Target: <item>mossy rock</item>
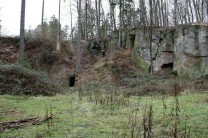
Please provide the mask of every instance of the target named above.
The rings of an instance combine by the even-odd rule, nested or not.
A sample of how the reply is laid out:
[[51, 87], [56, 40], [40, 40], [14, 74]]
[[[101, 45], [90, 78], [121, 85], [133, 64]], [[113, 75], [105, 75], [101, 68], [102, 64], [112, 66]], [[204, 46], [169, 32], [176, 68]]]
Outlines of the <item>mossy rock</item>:
[[134, 50], [131, 56], [134, 63], [143, 69], [147, 72], [149, 71], [149, 67], [150, 67], [140, 56], [135, 50]]

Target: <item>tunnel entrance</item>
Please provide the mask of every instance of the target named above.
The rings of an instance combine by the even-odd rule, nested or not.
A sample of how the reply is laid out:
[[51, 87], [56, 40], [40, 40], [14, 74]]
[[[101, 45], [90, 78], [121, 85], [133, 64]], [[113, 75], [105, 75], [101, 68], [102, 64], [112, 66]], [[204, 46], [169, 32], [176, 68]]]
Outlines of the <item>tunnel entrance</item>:
[[161, 70], [165, 73], [171, 73], [173, 70], [173, 63], [167, 63], [169, 64], [165, 64], [161, 66]]
[[165, 64], [161, 66], [162, 69], [171, 68], [172, 70], [173, 66], [173, 63], [167, 63], [169, 64]]
[[131, 43], [130, 47], [133, 48], [134, 48], [134, 44], [136, 35], [134, 34], [129, 34], [129, 38]]

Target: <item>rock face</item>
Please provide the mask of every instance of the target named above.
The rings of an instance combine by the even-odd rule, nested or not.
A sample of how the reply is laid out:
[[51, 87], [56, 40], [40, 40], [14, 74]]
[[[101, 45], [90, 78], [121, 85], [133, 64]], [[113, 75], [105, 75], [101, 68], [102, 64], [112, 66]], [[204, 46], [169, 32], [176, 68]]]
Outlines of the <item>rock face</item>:
[[[172, 28], [167, 29], [159, 28], [153, 28], [152, 43], [152, 50], [153, 66], [153, 70], [156, 72], [161, 71], [163, 66], [170, 65], [172, 65], [174, 61], [173, 60], [173, 49], [174, 51], [173, 44], [173, 40], [174, 32]], [[138, 29], [138, 30], [136, 34], [134, 45], [134, 47], [140, 56], [147, 65], [148, 66], [150, 66], [150, 56], [149, 39], [148, 32], [143, 29]], [[149, 69], [149, 67], [144, 69]], [[141, 60], [137, 61], [140, 62], [141, 62]], [[140, 64], [144, 64], [143, 62]]]
[[[170, 27], [166, 28], [162, 27], [153, 27], [152, 44], [152, 48], [153, 68], [154, 72], [162, 72], [166, 70], [166, 68], [170, 68], [174, 72], [180, 76], [192, 79], [196, 79], [204, 76], [208, 76], [208, 26], [207, 22], [202, 24], [181, 25], [174, 27]], [[132, 53], [132, 58], [134, 62], [138, 64], [147, 71], [149, 70], [150, 66], [150, 55], [148, 27], [142, 27], [140, 28], [135, 28], [127, 32], [127, 36], [126, 47], [134, 49]], [[109, 48], [114, 49], [114, 51], [118, 43], [118, 37], [110, 39], [108, 43]]]
[[[159, 72], [164, 70], [164, 68], [170, 68], [180, 76], [185, 78], [196, 79], [204, 76], [208, 76], [208, 27], [206, 24], [200, 25], [195, 24], [193, 25], [181, 25], [174, 28], [153, 28], [152, 43], [152, 50], [153, 66], [154, 72]], [[144, 31], [144, 29], [139, 28], [135, 33], [134, 51], [133, 54], [134, 60], [137, 59], [138, 64], [142, 65], [144, 69], [148, 70], [150, 65], [150, 55], [149, 44], [148, 31]]]
[[188, 26], [179, 26], [176, 28], [174, 40], [175, 45], [174, 50], [174, 66], [173, 71], [174, 71], [180, 76], [181, 76], [193, 79], [199, 78], [203, 76], [207, 76], [208, 74], [208, 26], [204, 25], [192, 25]]

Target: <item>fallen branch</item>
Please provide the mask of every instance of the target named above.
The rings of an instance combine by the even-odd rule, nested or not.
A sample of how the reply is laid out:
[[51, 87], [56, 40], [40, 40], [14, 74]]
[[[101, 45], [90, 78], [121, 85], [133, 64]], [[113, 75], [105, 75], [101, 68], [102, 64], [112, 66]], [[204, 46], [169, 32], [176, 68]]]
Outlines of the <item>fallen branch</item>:
[[41, 123], [46, 121], [53, 118], [51, 117], [53, 116], [45, 116], [41, 117], [31, 118], [22, 119], [14, 121], [2, 122], [0, 122], [0, 133], [1, 133], [6, 129], [17, 129], [33, 125], [37, 125], [41, 124]]

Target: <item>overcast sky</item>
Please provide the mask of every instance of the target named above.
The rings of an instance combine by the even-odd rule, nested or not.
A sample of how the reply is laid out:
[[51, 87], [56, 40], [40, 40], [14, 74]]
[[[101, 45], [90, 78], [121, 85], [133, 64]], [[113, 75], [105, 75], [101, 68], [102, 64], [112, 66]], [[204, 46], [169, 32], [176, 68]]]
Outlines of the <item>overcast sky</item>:
[[[21, 4], [21, 0], [0, 0], [0, 7], [2, 7], [1, 11], [0, 12], [0, 18], [2, 21], [2, 34], [5, 35], [19, 35], [20, 25], [20, 18]], [[37, 25], [41, 23], [42, 5], [42, 0], [26, 0], [26, 6], [25, 25], [25, 29], [29, 29], [30, 26], [33, 29], [37, 27]], [[45, 0], [45, 16], [43, 16], [49, 20], [52, 15], [56, 15], [54, 16], [58, 17], [58, 4], [59, 0]], [[67, 23], [67, 19], [62, 17], [61, 22], [62, 20], [62, 26], [66, 25]], [[64, 15], [63, 12], [62, 15]]]
[[[19, 35], [20, 31], [20, 20], [21, 4], [21, 0], [0, 0], [0, 9], [1, 7], [0, 14], [0, 20], [2, 20], [1, 24], [2, 26], [2, 35], [15, 35], [13, 36]], [[41, 24], [42, 8], [42, 0], [26, 0], [25, 27], [25, 29], [29, 29], [29, 28], [33, 29], [37, 27], [37, 25]], [[58, 19], [58, 14], [59, 0], [45, 0], [45, 4], [44, 19], [50, 20], [50, 19], [54, 14]], [[62, 4], [61, 5], [61, 23], [63, 28], [66, 24], [70, 26], [71, 21], [70, 20], [70, 16], [69, 12], [70, 10], [69, 1], [71, 0], [61, 0]], [[74, 1], [75, 0], [72, 0], [72, 4], [74, 5], [72, 8], [74, 13], [73, 14], [73, 25], [77, 20], [76, 5]], [[102, 3], [104, 11], [104, 12], [108, 12], [109, 5], [108, 4], [108, 0], [103, 0]]]

